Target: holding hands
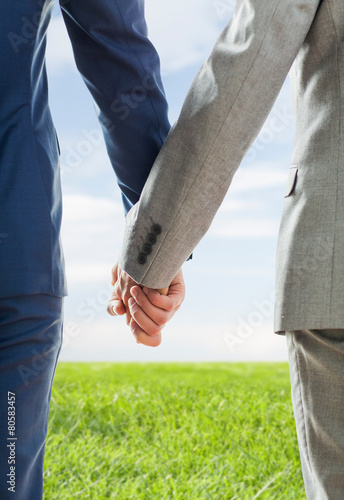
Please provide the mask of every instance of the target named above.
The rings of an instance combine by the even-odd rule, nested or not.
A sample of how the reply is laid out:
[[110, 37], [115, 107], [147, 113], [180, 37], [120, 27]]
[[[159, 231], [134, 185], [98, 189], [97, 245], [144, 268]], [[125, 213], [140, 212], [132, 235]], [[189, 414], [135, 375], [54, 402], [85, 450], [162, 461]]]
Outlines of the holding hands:
[[135, 338], [137, 343], [141, 343], [147, 346], [158, 347], [161, 342], [161, 332], [165, 325], [174, 315], [180, 307], [185, 297], [185, 287], [182, 270], [179, 271], [168, 288], [161, 290], [155, 290], [139, 285], [126, 273], [120, 267], [118, 263], [112, 268], [112, 284], [114, 288], [112, 295], [108, 303], [107, 311], [111, 316], [122, 315], [126, 315], [128, 325]]

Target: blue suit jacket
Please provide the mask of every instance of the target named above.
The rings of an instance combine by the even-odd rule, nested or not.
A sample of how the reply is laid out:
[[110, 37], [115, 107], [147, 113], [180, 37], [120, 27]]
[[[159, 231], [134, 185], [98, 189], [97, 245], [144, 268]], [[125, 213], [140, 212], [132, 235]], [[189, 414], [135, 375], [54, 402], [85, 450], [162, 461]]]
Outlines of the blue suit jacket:
[[[23, 294], [45, 293], [61, 296], [67, 295], [60, 231], [62, 207], [57, 138], [49, 108], [45, 62], [46, 34], [54, 1], [48, 0], [3, 0], [0, 22], [0, 65], [2, 73], [0, 81], [0, 297]], [[126, 212], [137, 202], [155, 159], [168, 133], [170, 126], [167, 116], [167, 105], [161, 80], [158, 54], [147, 38], [143, 0], [61, 0], [62, 12], [73, 47], [77, 66], [99, 109], [99, 115], [108, 153], [120, 187]], [[135, 92], [135, 106], [126, 106], [126, 97]]]

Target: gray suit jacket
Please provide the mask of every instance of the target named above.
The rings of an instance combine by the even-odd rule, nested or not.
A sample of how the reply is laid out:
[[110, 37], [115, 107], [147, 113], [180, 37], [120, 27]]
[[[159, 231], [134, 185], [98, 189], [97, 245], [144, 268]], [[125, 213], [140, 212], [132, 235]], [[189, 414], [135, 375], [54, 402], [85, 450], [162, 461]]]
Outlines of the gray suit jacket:
[[296, 134], [277, 245], [276, 291], [274, 332], [302, 329], [344, 328], [344, 4], [343, 0], [238, 0], [233, 18], [222, 33], [211, 54], [201, 68], [190, 89], [178, 120], [172, 129], [154, 165], [139, 201], [128, 214], [120, 263], [122, 268], [137, 282], [156, 289], [167, 286], [208, 229], [244, 156], [256, 138], [272, 107], [290, 69], [293, 101], [296, 117]]

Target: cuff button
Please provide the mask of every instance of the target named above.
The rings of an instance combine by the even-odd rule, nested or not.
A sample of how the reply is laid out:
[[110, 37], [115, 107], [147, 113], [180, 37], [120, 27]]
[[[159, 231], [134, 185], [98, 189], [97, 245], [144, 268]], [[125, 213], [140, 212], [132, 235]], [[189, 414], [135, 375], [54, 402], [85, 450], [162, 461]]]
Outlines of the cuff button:
[[140, 253], [137, 260], [140, 265], [144, 265], [147, 261], [147, 257], [146, 254], [142, 253]]
[[151, 232], [155, 235], [157, 236], [161, 234], [162, 230], [161, 226], [158, 224], [153, 224], [152, 229], [151, 227]]
[[154, 245], [157, 241], [157, 236], [155, 234], [151, 233], [149, 233], [147, 237], [147, 242], [152, 245]]
[[152, 251], [152, 245], [148, 244], [150, 243], [145, 243], [143, 246], [143, 253], [147, 255], [149, 255]]

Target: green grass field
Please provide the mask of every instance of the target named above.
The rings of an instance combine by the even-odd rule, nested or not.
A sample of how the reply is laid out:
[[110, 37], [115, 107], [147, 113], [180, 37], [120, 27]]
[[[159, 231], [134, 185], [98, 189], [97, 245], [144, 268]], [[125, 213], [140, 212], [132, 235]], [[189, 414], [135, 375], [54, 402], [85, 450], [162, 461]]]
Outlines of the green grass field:
[[44, 478], [45, 500], [102, 499], [130, 500], [149, 499], [199, 500], [204, 499], [239, 500], [268, 499], [274, 500], [305, 499], [291, 402], [288, 365], [284, 363], [164, 363], [158, 364], [122, 363], [58, 363], [53, 389], [46, 451]]

